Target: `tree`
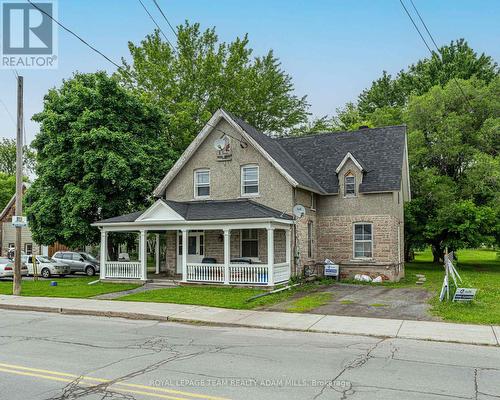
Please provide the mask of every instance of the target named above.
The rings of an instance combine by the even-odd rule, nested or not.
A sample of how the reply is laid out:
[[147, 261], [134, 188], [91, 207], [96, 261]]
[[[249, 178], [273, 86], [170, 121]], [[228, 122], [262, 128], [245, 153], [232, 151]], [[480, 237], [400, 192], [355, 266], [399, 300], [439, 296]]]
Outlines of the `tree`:
[[[0, 172], [9, 175], [15, 175], [16, 171], [16, 142], [12, 139], [7, 139], [5, 138], [0, 140]], [[27, 146], [24, 146], [23, 151], [23, 161], [25, 172], [29, 174], [34, 171], [35, 154], [33, 150]]]
[[10, 175], [0, 172], [0, 212], [4, 209], [7, 204], [14, 194], [15, 190], [16, 182], [15, 175]]
[[32, 118], [41, 124], [40, 131], [33, 142], [37, 155], [36, 171], [37, 178], [26, 194], [26, 210], [34, 240], [38, 243], [47, 245], [56, 241], [72, 247], [78, 247], [99, 241], [98, 229], [89, 226], [93, 221], [135, 211], [149, 204], [151, 194], [155, 186], [169, 169], [173, 161], [173, 156], [166, 142], [163, 117], [159, 109], [122, 87], [116, 79], [108, 77], [104, 71], [92, 74], [75, 74], [71, 79], [65, 80], [60, 88], [50, 90], [44, 99], [44, 109]]
[[500, 165], [498, 157], [500, 146], [500, 77], [487, 84], [475, 78], [467, 81], [459, 81], [462, 91], [455, 82], [450, 82], [443, 87], [436, 85], [423, 95], [411, 97], [406, 116], [409, 128], [409, 152], [413, 198], [412, 204], [407, 207], [407, 235], [413, 246], [428, 244], [432, 246], [435, 261], [441, 260], [445, 246], [454, 249], [500, 242], [498, 233], [500, 193]]
[[165, 113], [169, 142], [179, 153], [183, 151], [216, 110], [221, 107], [233, 112], [262, 131], [277, 134], [286, 133], [299, 124], [306, 122], [308, 105], [305, 97], [296, 97], [291, 77], [284, 72], [279, 61], [270, 50], [264, 57], [252, 58], [252, 50], [249, 46], [248, 36], [237, 38], [231, 43], [219, 42], [214, 28], [201, 32], [199, 24], [186, 23], [178, 27], [176, 51], [162, 39], [158, 31], [148, 36], [138, 45], [129, 42], [129, 48], [132, 58], [131, 64], [123, 61], [124, 67], [118, 73], [123, 84], [160, 106]]

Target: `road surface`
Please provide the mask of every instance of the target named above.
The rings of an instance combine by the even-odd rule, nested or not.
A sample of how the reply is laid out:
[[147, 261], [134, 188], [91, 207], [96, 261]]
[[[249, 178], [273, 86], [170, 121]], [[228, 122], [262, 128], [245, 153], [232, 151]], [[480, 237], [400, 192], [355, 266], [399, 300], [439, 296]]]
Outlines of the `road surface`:
[[498, 400], [500, 396], [500, 348], [424, 341], [239, 328], [198, 326], [178, 324], [0, 310], [0, 399], [13, 400], [111, 399], [116, 400], [181, 399], [385, 399], [459, 399]]

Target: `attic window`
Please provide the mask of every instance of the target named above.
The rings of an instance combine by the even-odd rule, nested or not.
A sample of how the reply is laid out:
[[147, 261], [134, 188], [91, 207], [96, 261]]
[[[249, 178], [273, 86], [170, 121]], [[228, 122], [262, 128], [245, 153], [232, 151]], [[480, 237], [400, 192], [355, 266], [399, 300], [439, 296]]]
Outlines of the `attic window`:
[[356, 196], [356, 177], [353, 175], [349, 174], [344, 177], [344, 192], [346, 197], [351, 197]]
[[194, 178], [194, 190], [195, 198], [205, 198], [210, 196], [210, 170], [206, 169], [201, 170], [196, 170]]

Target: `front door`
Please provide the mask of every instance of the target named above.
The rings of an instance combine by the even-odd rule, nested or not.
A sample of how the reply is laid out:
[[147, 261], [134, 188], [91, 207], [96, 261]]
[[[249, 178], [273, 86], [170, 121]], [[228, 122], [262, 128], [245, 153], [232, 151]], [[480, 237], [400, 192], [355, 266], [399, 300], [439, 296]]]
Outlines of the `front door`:
[[[188, 234], [187, 259], [187, 263], [200, 263], [204, 257], [205, 244], [204, 231], [190, 231]], [[183, 248], [182, 237], [182, 233], [179, 232], [177, 239], [177, 273], [182, 273], [182, 252]]]

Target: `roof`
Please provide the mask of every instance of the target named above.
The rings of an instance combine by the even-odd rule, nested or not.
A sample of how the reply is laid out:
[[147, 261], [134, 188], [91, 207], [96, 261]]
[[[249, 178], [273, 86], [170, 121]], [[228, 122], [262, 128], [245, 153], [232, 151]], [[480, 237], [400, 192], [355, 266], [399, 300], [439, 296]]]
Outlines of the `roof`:
[[[10, 208], [14, 206], [16, 198], [16, 194], [14, 194], [9, 201], [0, 214], [0, 220], [4, 219], [4, 218], [10, 209]], [[23, 190], [29, 188], [30, 184], [26, 182], [23, 182], [22, 185]]]
[[[214, 220], [237, 219], [268, 218], [275, 218], [287, 220], [293, 220], [293, 217], [285, 213], [248, 199], [230, 200], [214, 200], [196, 201], [180, 202], [162, 199], [162, 201], [170, 207], [187, 221], [199, 221]], [[125, 222], [135, 222], [146, 210], [136, 212], [116, 217], [106, 219], [96, 222], [96, 224], [118, 223]]]
[[300, 161], [301, 165], [307, 172], [322, 188], [327, 194], [338, 194], [339, 184], [335, 170], [349, 152], [361, 164], [365, 172], [359, 190], [363, 193], [389, 191], [395, 191], [400, 189], [401, 185], [403, 162], [405, 150], [406, 126], [391, 126], [380, 128], [368, 128], [352, 132], [341, 132], [327, 133], [298, 137], [291, 137], [275, 139], [291, 156]]
[[336, 169], [349, 158], [362, 167], [363, 181], [359, 188], [360, 193], [397, 191], [401, 188], [404, 155], [406, 151], [406, 126], [391, 126], [379, 128], [367, 128], [352, 132], [334, 132], [294, 137], [274, 138], [263, 133], [240, 118], [224, 110], [219, 109], [185, 151], [154, 191], [155, 196], [162, 197], [168, 185], [205, 139], [221, 118], [225, 119], [262, 153], [294, 187], [301, 187], [320, 194], [338, 194], [339, 184]]

